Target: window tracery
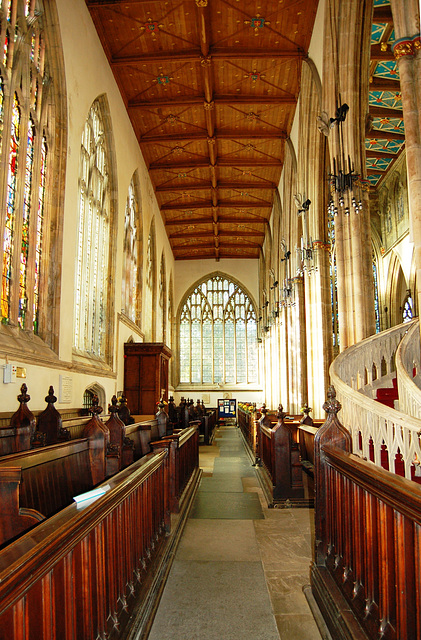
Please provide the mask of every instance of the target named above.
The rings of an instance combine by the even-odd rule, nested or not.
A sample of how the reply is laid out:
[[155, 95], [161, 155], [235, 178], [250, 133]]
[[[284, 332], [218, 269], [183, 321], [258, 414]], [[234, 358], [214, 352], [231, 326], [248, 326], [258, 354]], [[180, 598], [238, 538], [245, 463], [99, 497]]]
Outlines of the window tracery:
[[244, 384], [257, 382], [257, 324], [254, 306], [249, 298], [239, 285], [225, 277], [218, 275], [201, 282], [187, 298], [182, 308], [180, 316], [180, 383], [225, 384]]
[[123, 255], [122, 301], [122, 310], [133, 322], [138, 323], [140, 320], [140, 308], [141, 292], [139, 288], [141, 285], [139, 275], [141, 260], [141, 243], [140, 239], [141, 233], [139, 191], [136, 184], [135, 174], [130, 182], [128, 195], [126, 203]]
[[79, 219], [75, 292], [75, 314], [74, 345], [76, 349], [103, 359], [106, 357], [106, 347], [105, 334], [108, 293], [110, 226], [109, 228], [110, 207], [109, 159], [104, 130], [104, 125], [99, 102], [94, 101], [87, 118], [82, 136], [79, 185]]

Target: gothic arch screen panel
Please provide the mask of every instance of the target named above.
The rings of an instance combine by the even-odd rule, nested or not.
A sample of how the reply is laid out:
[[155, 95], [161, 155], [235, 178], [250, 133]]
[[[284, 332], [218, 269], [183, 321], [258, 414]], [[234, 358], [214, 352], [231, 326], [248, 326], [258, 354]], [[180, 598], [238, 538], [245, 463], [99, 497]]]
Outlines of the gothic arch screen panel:
[[251, 300], [238, 284], [225, 277], [217, 275], [200, 283], [187, 298], [182, 307], [180, 317], [180, 383], [207, 384], [239, 384], [256, 383], [258, 374], [257, 357], [257, 324], [255, 311]]

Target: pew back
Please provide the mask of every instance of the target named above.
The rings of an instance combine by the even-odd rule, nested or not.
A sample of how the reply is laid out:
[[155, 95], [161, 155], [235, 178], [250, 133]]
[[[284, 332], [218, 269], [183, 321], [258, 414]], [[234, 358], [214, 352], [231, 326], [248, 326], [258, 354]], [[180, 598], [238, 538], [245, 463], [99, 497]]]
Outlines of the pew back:
[[157, 455], [147, 456], [108, 481], [110, 490], [92, 504], [78, 509], [74, 503], [0, 551], [0, 636], [9, 640], [47, 638], [51, 640], [72, 640], [79, 638], [86, 640], [117, 636], [122, 617], [133, 607], [134, 597], [140, 590], [147, 572], [169, 527], [168, 502], [168, 485], [165, 481], [167, 454], [163, 452]]

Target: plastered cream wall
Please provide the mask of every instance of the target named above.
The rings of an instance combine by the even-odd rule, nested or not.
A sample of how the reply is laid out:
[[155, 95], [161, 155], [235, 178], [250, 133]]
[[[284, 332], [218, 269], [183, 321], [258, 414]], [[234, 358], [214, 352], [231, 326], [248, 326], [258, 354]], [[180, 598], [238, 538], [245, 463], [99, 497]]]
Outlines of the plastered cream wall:
[[[49, 385], [53, 385], [59, 400], [57, 408], [81, 406], [84, 388], [96, 383], [103, 388], [108, 403], [114, 393], [123, 388], [123, 344], [130, 336], [136, 341], [143, 341], [142, 327], [137, 329], [120, 320], [124, 219], [128, 189], [133, 173], [138, 170], [142, 203], [143, 241], [143, 278], [145, 277], [146, 255], [145, 246], [152, 219], [155, 218], [157, 283], [162, 252], [164, 251], [167, 284], [174, 269], [173, 256], [139, 146], [86, 5], [83, 0], [57, 0], [58, 17], [62, 43], [66, 78], [68, 120], [66, 162], [64, 209], [62, 218], [63, 228], [61, 301], [58, 366], [35, 366], [34, 358], [18, 361], [9, 357], [8, 362], [25, 369], [26, 377], [4, 385], [2, 366], [7, 362], [0, 349], [0, 400], [3, 411], [15, 411], [18, 406], [16, 398], [23, 381], [27, 384], [31, 400], [28, 406], [33, 410], [43, 409]], [[117, 209], [112, 233], [116, 248], [114, 283], [114, 341], [112, 369], [103, 375], [99, 371], [90, 375], [72, 362], [73, 316], [78, 200], [79, 161], [82, 131], [91, 105], [101, 94], [106, 96], [113, 133], [115, 154]], [[67, 388], [65, 403], [59, 401], [60, 376], [65, 376]], [[153, 311], [142, 306], [142, 319]]]

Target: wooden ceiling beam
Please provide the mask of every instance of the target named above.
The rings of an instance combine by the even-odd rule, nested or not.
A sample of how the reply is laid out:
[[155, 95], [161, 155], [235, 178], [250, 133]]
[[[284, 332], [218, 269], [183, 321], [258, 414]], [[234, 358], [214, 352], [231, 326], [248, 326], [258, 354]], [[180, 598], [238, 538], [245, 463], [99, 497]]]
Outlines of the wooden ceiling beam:
[[[241, 191], [246, 190], [272, 190], [276, 189], [276, 185], [274, 183], [266, 182], [252, 183], [232, 182], [226, 183], [222, 182], [218, 182], [216, 189], [239, 190]], [[207, 183], [197, 183], [185, 185], [177, 185], [171, 186], [165, 185], [157, 186], [155, 190], [158, 193], [185, 192], [183, 191], [199, 191], [215, 189], [210, 182]]]
[[182, 169], [191, 170], [202, 168], [209, 168], [214, 170], [219, 167], [259, 167], [263, 168], [275, 167], [281, 169], [283, 165], [281, 161], [274, 159], [260, 160], [255, 158], [243, 159], [237, 159], [219, 158], [214, 165], [210, 165], [209, 160], [198, 160], [187, 162], [161, 163], [151, 163], [149, 166], [149, 171], [172, 170], [177, 171]]
[[405, 141], [405, 136], [404, 134], [386, 131], [373, 129], [366, 134], [366, 139], [381, 139], [392, 140]]
[[385, 52], [381, 47], [381, 45], [371, 45], [370, 54], [370, 60], [375, 61], [385, 61], [395, 60], [394, 55], [389, 46]]
[[184, 210], [207, 209], [215, 207], [226, 207], [250, 209], [251, 208], [271, 208], [274, 204], [265, 201], [261, 202], [255, 201], [250, 202], [224, 201], [218, 201], [216, 205], [211, 202], [207, 201], [202, 203], [198, 202], [192, 203], [171, 204], [171, 203], [161, 205], [161, 211], [171, 211]]
[[398, 154], [383, 152], [376, 151], [366, 150], [366, 158], [370, 158], [389, 159], [396, 159]]
[[369, 109], [369, 113], [374, 117], [391, 117], [403, 119], [403, 113], [401, 109], [386, 108], [370, 106]]
[[374, 8], [373, 15], [373, 23], [384, 23], [393, 24], [393, 18], [391, 9], [390, 5], [385, 7]]
[[[236, 254], [235, 258], [247, 259], [254, 260], [259, 257], [259, 251], [251, 248], [253, 253], [251, 255], [250, 252], [241, 254], [242, 255]], [[233, 258], [232, 253], [228, 252], [220, 252], [218, 248], [218, 251], [214, 253], [215, 259], [218, 263], [221, 257]], [[198, 260], [198, 255], [191, 255], [187, 254], [183, 255], [174, 256], [175, 260]], [[206, 255], [202, 257], [208, 258], [206, 257], [213, 257]], [[175, 248], [173, 246], [173, 251]]]
[[199, 232], [176, 232], [169, 235], [169, 240], [175, 239], [190, 238], [188, 237], [201, 238], [212, 237], [216, 235], [221, 238], [222, 237], [265, 237], [265, 232], [243, 231], [222, 231], [216, 230], [216, 232], [207, 231]]
[[[231, 248], [261, 248], [261, 245], [259, 243], [247, 242], [240, 242], [233, 244], [229, 243]], [[191, 249], [191, 245], [177, 244], [171, 246], [173, 250], [182, 250]], [[211, 243], [204, 243], [195, 245], [195, 248], [201, 249], [206, 248], [214, 248], [214, 243], [210, 244]], [[237, 237], [233, 233], [231, 237]]]
[[[218, 224], [269, 224], [269, 219], [259, 216], [255, 216], [247, 218], [219, 217]], [[188, 225], [194, 225], [213, 224], [213, 220], [209, 218], [194, 218], [188, 219], [176, 219], [166, 220], [165, 225], [167, 227], [173, 226]]]
[[394, 80], [388, 79], [372, 76], [370, 79], [369, 87], [369, 91], [383, 91], [400, 92], [400, 83], [398, 80]]
[[235, 59], [240, 60], [273, 59], [271, 60], [294, 59], [302, 59], [306, 57], [306, 53], [300, 50], [289, 50], [277, 49], [273, 50], [259, 49], [235, 49], [231, 48], [227, 49], [210, 47], [207, 54], [203, 54], [201, 49], [197, 48], [180, 51], [165, 51], [128, 56], [112, 57], [110, 61], [111, 67], [117, 67], [129, 65], [136, 65], [167, 62], [171, 63], [192, 61], [193, 62], [202, 62], [203, 57], [222, 61]]
[[[206, 133], [198, 132], [184, 133], [177, 131], [173, 133], [169, 134], [152, 135], [138, 136], [139, 144], [155, 142], [168, 142], [199, 141], [209, 141], [209, 137]], [[284, 140], [288, 137], [286, 131], [274, 132], [265, 132], [259, 133], [253, 132], [249, 132], [242, 130], [244, 131], [230, 132], [224, 132], [214, 131], [214, 136], [216, 139], [227, 140], [236, 140], [240, 139], [251, 140]]]
[[178, 97], [158, 98], [154, 100], [129, 100], [128, 105], [129, 111], [136, 109], [160, 107], [165, 106], [177, 107], [194, 106], [198, 104], [210, 104], [213, 102], [216, 106], [220, 104], [234, 105], [243, 104], [287, 105], [295, 106], [298, 100], [293, 96], [279, 96], [239, 95], [214, 95], [211, 101], [207, 101], [204, 95], [201, 96], [186, 96]]

